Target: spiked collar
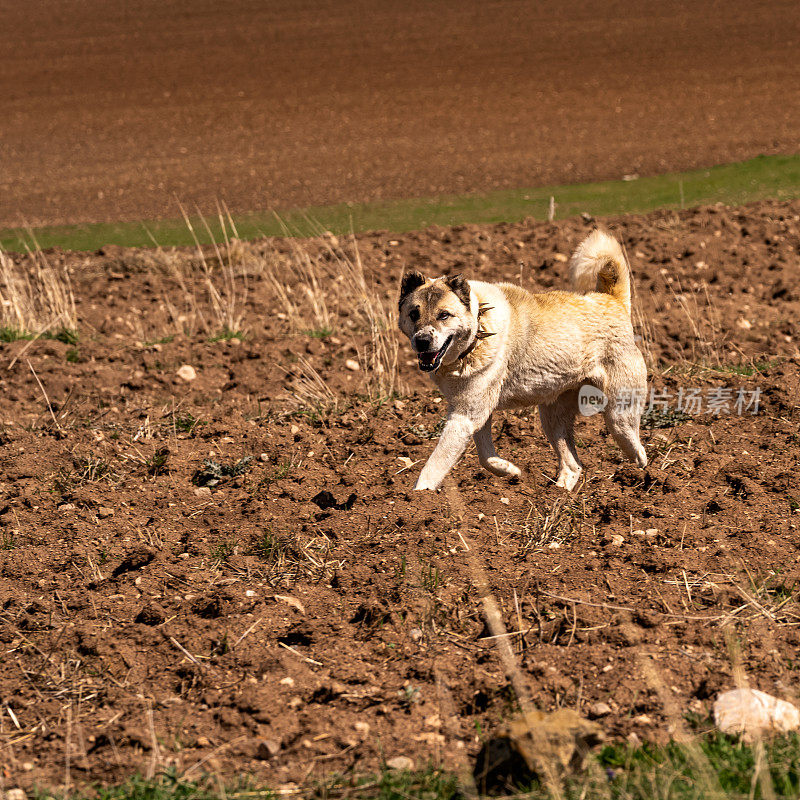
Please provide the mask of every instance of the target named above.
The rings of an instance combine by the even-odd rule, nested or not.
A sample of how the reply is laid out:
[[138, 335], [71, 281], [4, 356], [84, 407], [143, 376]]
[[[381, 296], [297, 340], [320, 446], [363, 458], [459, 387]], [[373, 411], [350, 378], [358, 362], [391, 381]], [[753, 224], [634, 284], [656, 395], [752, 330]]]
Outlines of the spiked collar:
[[483, 329], [481, 317], [486, 313], [494, 308], [485, 303], [480, 303], [478, 309], [477, 318], [478, 316], [478, 328], [475, 336], [470, 344], [461, 354], [457, 359], [463, 363], [468, 356], [472, 353], [479, 342], [484, 339], [494, 336], [497, 332], [490, 332]]

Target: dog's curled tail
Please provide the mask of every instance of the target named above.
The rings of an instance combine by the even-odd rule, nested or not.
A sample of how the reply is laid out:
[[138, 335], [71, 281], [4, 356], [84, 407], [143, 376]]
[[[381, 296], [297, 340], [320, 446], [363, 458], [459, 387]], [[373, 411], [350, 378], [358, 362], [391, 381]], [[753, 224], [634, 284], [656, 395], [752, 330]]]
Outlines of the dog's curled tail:
[[631, 295], [630, 272], [626, 258], [620, 244], [615, 238], [596, 228], [576, 249], [570, 261], [570, 277], [574, 291], [584, 293], [596, 291], [608, 294], [616, 298], [631, 314]]

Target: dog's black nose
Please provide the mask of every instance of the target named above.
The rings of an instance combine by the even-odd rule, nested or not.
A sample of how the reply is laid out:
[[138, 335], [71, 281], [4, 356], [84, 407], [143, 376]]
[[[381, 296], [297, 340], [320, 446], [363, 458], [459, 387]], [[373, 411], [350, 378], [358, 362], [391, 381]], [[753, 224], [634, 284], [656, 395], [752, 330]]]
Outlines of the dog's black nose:
[[433, 341], [433, 336], [429, 333], [421, 332], [414, 335], [414, 347], [419, 352], [423, 352], [430, 349]]

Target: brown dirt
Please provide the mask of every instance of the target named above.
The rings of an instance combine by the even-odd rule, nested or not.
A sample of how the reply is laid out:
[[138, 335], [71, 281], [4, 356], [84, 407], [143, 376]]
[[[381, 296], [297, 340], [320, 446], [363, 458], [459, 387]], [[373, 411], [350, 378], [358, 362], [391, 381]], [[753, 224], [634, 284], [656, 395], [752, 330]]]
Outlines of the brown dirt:
[[65, 0], [61, 2], [0, 0], [0, 96], [4, 97], [0, 137], [0, 226], [64, 223], [179, 216], [174, 196], [210, 212], [219, 197], [239, 211], [571, 182], [710, 165], [765, 153], [798, 152], [800, 61], [800, 20], [794, 0], [650, 1], [636, 8], [619, 0], [597, 7], [578, 0], [536, 6], [522, 0], [394, 3], [328, 0], [312, 3], [197, 0], [181, 12], [159, 0], [143, 0], [133, 9], [96, 0]]
[[[511, 709], [509, 685], [487, 637], [461, 535], [474, 543], [509, 629], [535, 702], [541, 707], [612, 705], [602, 725], [611, 737], [665, 738], [669, 731], [661, 701], [643, 676], [640, 660], [647, 655], [680, 708], [704, 716], [717, 689], [733, 685], [728, 632], [741, 643], [743, 665], [754, 687], [783, 695], [797, 682], [797, 597], [778, 607], [800, 578], [797, 501], [800, 280], [800, 202], [733, 209], [721, 207], [610, 220], [632, 255], [639, 295], [652, 338], [653, 386], [676, 393], [679, 387], [761, 388], [758, 415], [705, 415], [643, 433], [651, 464], [643, 473], [624, 463], [595, 418], [578, 428], [587, 480], [571, 498], [552, 486], [556, 466], [532, 413], [508, 414], [494, 426], [499, 448], [525, 469], [524, 480], [512, 485], [482, 472], [470, 452], [456, 469], [451, 494], [412, 494], [415, 474], [431, 450], [443, 408], [401, 344], [402, 397], [376, 408], [361, 396], [363, 375], [345, 367], [369, 338], [341, 309], [332, 308], [334, 334], [323, 340], [290, 331], [264, 275], [251, 275], [244, 342], [209, 343], [206, 332], [149, 345], [140, 342], [169, 334], [164, 299], [177, 303], [180, 293], [164, 264], [193, 264], [197, 255], [112, 249], [101, 255], [50, 253], [73, 274], [82, 337], [78, 347], [38, 340], [10, 371], [5, 366], [27, 343], [0, 344], [0, 550], [2, 703], [2, 770], [8, 785], [63, 782], [68, 738], [72, 781], [112, 780], [164, 766], [241, 773], [279, 785], [346, 768], [373, 770], [381, 758], [401, 755], [452, 765], [478, 751], [480, 736]], [[514, 281], [538, 290], [564, 286], [562, 259], [588, 230], [580, 221], [435, 229], [396, 237], [381, 232], [357, 238], [367, 272], [392, 308], [402, 265]], [[321, 415], [300, 413], [293, 393], [302, 357], [319, 371], [341, 406]], [[199, 494], [192, 479], [207, 457], [228, 465], [252, 455], [242, 472]], [[337, 243], [310, 242], [306, 246], [323, 265]], [[61, 428], [56, 430], [26, 358], [42, 382]], [[186, 362], [197, 368], [197, 380], [187, 385], [175, 373]], [[748, 377], [728, 368], [756, 361], [761, 369]], [[271, 246], [256, 242], [245, 249], [254, 257]], [[658, 534], [646, 539], [631, 531], [653, 528]], [[164, 447], [169, 451], [159, 468], [153, 457]]]

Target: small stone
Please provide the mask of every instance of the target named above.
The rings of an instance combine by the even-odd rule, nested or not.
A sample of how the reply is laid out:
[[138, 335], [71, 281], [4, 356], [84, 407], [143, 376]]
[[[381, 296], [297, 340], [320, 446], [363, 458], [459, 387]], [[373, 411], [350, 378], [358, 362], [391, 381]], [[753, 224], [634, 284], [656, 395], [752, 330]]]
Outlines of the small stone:
[[194, 494], [198, 497], [210, 497], [212, 493], [210, 487], [206, 486], [202, 487], [198, 487], [194, 489]]
[[649, 716], [645, 714], [641, 714], [633, 717], [633, 723], [641, 725], [652, 725], [652, 720]]
[[269, 455], [266, 453], [261, 453], [259, 456], [259, 460], [264, 463], [265, 463], [269, 462]]
[[749, 330], [752, 328], [752, 324], [744, 317], [739, 317], [736, 322], [737, 327], [743, 330]]
[[645, 531], [640, 529], [637, 529], [632, 531], [631, 535], [635, 537], [641, 537], [641, 538], [645, 537]]
[[423, 633], [421, 629], [415, 627], [410, 630], [409, 633], [411, 637], [415, 642], [419, 642], [423, 637]]
[[608, 715], [612, 713], [611, 707], [605, 702], [600, 701], [591, 705], [588, 710], [588, 715], [590, 719], [597, 719]]
[[351, 359], [347, 359], [345, 362], [345, 367], [349, 370], [355, 372], [360, 371], [360, 366], [357, 360]]
[[440, 728], [442, 723], [441, 718], [438, 714], [434, 714], [425, 718], [423, 723], [425, 727], [434, 728]]
[[97, 515], [99, 518], [104, 519], [113, 516], [115, 512], [112, 508], [104, 506], [100, 506], [97, 511]]
[[281, 743], [274, 739], [259, 739], [257, 745], [255, 755], [256, 758], [260, 760], [268, 760], [278, 754], [281, 749]]
[[556, 253], [553, 257], [555, 261], [559, 262], [560, 263], [565, 263], [568, 261], [568, 257], [564, 254], [560, 253]]
[[4, 795], [4, 800], [27, 800], [27, 796], [24, 790], [20, 788], [13, 788], [5, 791]]
[[300, 600], [292, 596], [286, 595], [276, 595], [273, 596], [275, 600], [286, 604], [294, 608], [304, 615], [306, 612], [304, 606]]
[[548, 545], [548, 549], [555, 550], [560, 549], [561, 545], [561, 543], [556, 541], [551, 541]]
[[255, 597], [257, 593], [253, 590], [249, 589], [244, 592], [246, 597], [251, 598]]
[[58, 506], [58, 511], [65, 512], [75, 510], [76, 508], [75, 504], [70, 503], [66, 503]]
[[197, 375], [196, 371], [191, 365], [185, 364], [178, 369], [176, 373], [178, 377], [187, 382], [190, 382], [196, 379]]
[[644, 535], [648, 538], [654, 538], [658, 536], [659, 530], [655, 528], [649, 528], [644, 531]]
[[354, 728], [364, 737], [368, 736], [370, 729], [370, 724], [364, 721], [359, 720], [354, 723]]
[[386, 766], [390, 769], [398, 771], [412, 771], [414, 768], [414, 761], [410, 758], [406, 756], [397, 756], [386, 761]]
[[637, 748], [641, 746], [642, 742], [641, 738], [634, 732], [630, 732], [626, 738], [628, 742], [632, 747]]
[[296, 436], [300, 431], [300, 427], [294, 424], [290, 426], [290, 433], [294, 436]]
[[279, 681], [280, 684], [285, 686], [292, 687], [295, 685], [295, 681], [292, 677], [288, 676]]
[[510, 501], [511, 500], [507, 497], [501, 497], [500, 500], [500, 502], [506, 505], [509, 505]]
[[32, 771], [34, 768], [34, 763], [30, 761], [27, 761], [22, 763], [22, 767], [23, 771], [28, 772]]
[[624, 542], [624, 537], [619, 534], [612, 534], [609, 538], [609, 544], [614, 547], [621, 547]]
[[211, 743], [209, 739], [205, 736], [202, 735], [197, 737], [195, 741], [197, 747], [210, 747]]

